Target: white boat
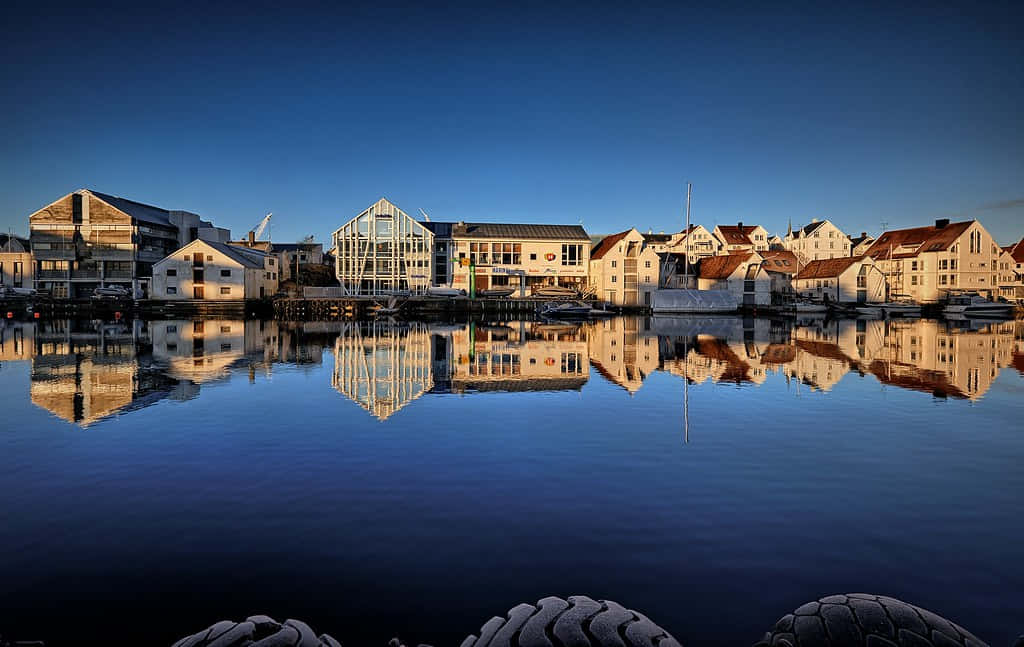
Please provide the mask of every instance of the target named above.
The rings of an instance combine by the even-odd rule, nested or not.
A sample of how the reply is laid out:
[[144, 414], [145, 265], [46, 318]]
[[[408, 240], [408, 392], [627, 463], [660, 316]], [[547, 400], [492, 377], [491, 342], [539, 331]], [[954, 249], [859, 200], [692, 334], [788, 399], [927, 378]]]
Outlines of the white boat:
[[1007, 317], [1012, 314], [1013, 306], [1009, 304], [990, 301], [975, 292], [966, 292], [964, 293], [950, 295], [943, 309], [944, 314], [953, 315], [961, 315], [969, 317], [976, 316], [984, 316]]
[[879, 318], [884, 317], [884, 310], [879, 306], [873, 305], [871, 306], [858, 306], [854, 309], [858, 315], [869, 317]]
[[739, 308], [739, 304], [734, 295], [724, 290], [666, 289], [660, 289], [653, 292], [652, 309], [653, 313], [729, 313], [736, 312]]
[[589, 305], [584, 303], [574, 302], [550, 302], [542, 305], [538, 310], [538, 314], [545, 317], [556, 318], [588, 318], [593, 308]]
[[797, 301], [794, 305], [796, 313], [804, 313], [827, 312], [829, 307], [822, 303], [818, 303], [810, 301]]
[[96, 298], [128, 298], [130, 295], [130, 291], [125, 287], [110, 285], [112, 286], [100, 287], [94, 288], [93, 297]]
[[541, 286], [533, 290], [533, 295], [542, 298], [570, 298], [578, 296], [578, 292], [576, 289], [559, 286]]
[[884, 302], [876, 305], [880, 306], [887, 317], [901, 316], [902, 317], [919, 317], [921, 314], [921, 306], [911, 302]]
[[0, 286], [0, 296], [15, 297], [31, 297], [37, 295], [37, 290], [31, 288], [27, 288], [7, 286]]
[[477, 296], [488, 298], [496, 298], [509, 297], [515, 292], [515, 288], [491, 288], [477, 291]]
[[426, 295], [432, 297], [450, 298], [455, 297], [462, 296], [466, 293], [463, 290], [449, 287], [439, 286], [427, 288]]

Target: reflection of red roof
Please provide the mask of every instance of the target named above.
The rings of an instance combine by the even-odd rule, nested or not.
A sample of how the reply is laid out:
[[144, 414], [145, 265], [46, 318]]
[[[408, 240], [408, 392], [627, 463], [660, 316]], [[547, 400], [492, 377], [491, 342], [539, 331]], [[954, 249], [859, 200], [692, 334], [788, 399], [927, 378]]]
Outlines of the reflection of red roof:
[[786, 250], [771, 250], [760, 253], [764, 259], [763, 266], [766, 271], [793, 274], [798, 272], [800, 268], [798, 259], [792, 251]]
[[854, 264], [864, 259], [864, 256], [856, 256], [810, 261], [797, 275], [795, 279], [835, 278], [839, 276]]
[[703, 258], [699, 263], [698, 277], [708, 279], [726, 279], [732, 275], [742, 264], [753, 257], [753, 253], [740, 253], [718, 256], [714, 256]]
[[1020, 353], [1013, 353], [1011, 364], [1018, 372], [1024, 375], [1024, 354]]
[[602, 259], [606, 253], [612, 249], [615, 245], [617, 243], [626, 237], [633, 229], [607, 236], [596, 246], [591, 250], [590, 260]]
[[948, 381], [948, 377], [944, 372], [920, 369], [916, 366], [892, 363], [879, 360], [871, 361], [869, 369], [872, 374], [883, 383], [892, 385], [907, 389], [929, 393], [939, 397], [954, 397], [963, 398], [967, 397], [959, 388]]
[[795, 346], [808, 353], [820, 357], [841, 361], [849, 363], [852, 367], [856, 367], [856, 362], [842, 351], [835, 343], [798, 339]]
[[[888, 259], [891, 250], [892, 258], [909, 258], [914, 257], [923, 252], [931, 252], [947, 250], [975, 221], [967, 221], [948, 224], [941, 228], [933, 226], [921, 227], [884, 232], [865, 253], [875, 259]], [[899, 247], [904, 246], [914, 247], [913, 251], [900, 252]]]
[[718, 229], [725, 243], [730, 245], [743, 244], [753, 244], [749, 236], [757, 226], [722, 225], [718, 225]]
[[788, 344], [771, 344], [765, 350], [761, 359], [762, 363], [767, 364], [784, 364], [792, 362], [796, 356], [796, 348]]
[[706, 338], [702, 337], [697, 340], [695, 351], [699, 354], [726, 364], [726, 368], [719, 377], [717, 381], [722, 382], [751, 382], [749, 375], [749, 364], [741, 359], [724, 341], [716, 338]]

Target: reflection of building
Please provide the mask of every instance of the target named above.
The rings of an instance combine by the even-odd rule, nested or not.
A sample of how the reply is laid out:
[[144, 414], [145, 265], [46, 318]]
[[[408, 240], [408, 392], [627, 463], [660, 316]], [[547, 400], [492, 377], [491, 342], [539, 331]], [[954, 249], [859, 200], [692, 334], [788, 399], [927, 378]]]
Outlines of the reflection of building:
[[31, 359], [34, 353], [34, 342], [35, 324], [3, 319], [0, 323], [0, 362], [7, 361], [21, 361]]
[[658, 336], [649, 330], [647, 324], [650, 320], [633, 317], [608, 319], [594, 323], [589, 332], [589, 360], [602, 376], [633, 394], [642, 386], [644, 379], [659, 368], [659, 359]]
[[244, 360], [257, 363], [275, 361], [276, 357], [266, 355], [273, 349], [277, 336], [277, 323], [273, 321], [266, 322], [251, 320], [163, 320], [150, 323], [153, 358], [165, 366], [167, 374], [174, 379], [187, 380], [195, 384], [223, 378]]
[[456, 392], [473, 391], [524, 391], [580, 389], [589, 379], [587, 338], [581, 326], [513, 322], [500, 325], [468, 325], [451, 332], [451, 389]]
[[77, 325], [71, 322], [56, 321], [40, 325], [36, 332], [36, 353], [32, 360], [30, 396], [33, 403], [68, 421], [87, 426], [112, 414], [148, 405], [171, 394], [176, 384], [160, 371], [142, 368], [137, 353], [148, 342], [141, 322], [119, 324]]
[[333, 387], [376, 417], [383, 421], [408, 404], [433, 388], [431, 336], [426, 324], [413, 322], [366, 321], [345, 324], [336, 341], [334, 349], [335, 363], [332, 378]]

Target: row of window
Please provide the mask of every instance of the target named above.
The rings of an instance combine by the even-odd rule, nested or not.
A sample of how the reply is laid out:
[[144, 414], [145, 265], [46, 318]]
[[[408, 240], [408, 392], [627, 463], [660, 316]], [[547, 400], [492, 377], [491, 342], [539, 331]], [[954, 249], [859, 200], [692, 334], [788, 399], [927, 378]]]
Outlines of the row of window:
[[[166, 295], [174, 295], [178, 294], [178, 288], [175, 286], [166, 286]], [[231, 295], [231, 287], [220, 287], [220, 295]]]

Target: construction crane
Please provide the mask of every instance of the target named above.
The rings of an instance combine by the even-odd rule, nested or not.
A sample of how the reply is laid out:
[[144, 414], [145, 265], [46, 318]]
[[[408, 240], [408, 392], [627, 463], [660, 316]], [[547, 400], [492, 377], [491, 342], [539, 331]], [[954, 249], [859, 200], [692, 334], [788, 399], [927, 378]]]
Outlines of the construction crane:
[[253, 239], [258, 240], [261, 236], [267, 227], [272, 216], [272, 213], [268, 213], [249, 233], [253, 234]]

